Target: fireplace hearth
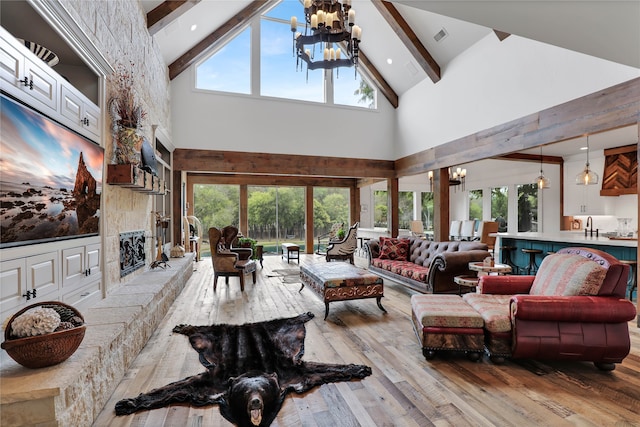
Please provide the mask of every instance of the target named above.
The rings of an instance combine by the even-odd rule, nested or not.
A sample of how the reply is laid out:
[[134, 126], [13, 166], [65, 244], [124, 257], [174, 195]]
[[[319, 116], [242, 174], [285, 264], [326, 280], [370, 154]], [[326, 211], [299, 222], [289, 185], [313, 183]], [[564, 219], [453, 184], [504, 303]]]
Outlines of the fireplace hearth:
[[121, 233], [119, 234], [120, 242], [120, 277], [123, 277], [140, 268], [144, 267], [146, 262], [145, 243], [145, 234], [144, 230], [139, 230], [137, 231], [133, 231]]

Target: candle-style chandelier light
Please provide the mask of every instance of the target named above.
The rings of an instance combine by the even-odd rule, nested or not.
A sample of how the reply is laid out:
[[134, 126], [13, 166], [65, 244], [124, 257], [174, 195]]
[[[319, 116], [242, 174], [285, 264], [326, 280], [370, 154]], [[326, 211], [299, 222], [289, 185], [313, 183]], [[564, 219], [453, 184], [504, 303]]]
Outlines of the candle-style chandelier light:
[[294, 39], [294, 48], [297, 58], [296, 67], [302, 69], [302, 60], [307, 64], [307, 70], [324, 69], [331, 69], [339, 67], [345, 67], [358, 66], [359, 44], [361, 40], [361, 28], [355, 24], [355, 10], [351, 8], [351, 0], [346, 0], [342, 2], [335, 0], [304, 0], [305, 28], [303, 34], [298, 31], [298, 22], [295, 16], [291, 16], [291, 29]]
[[[465, 169], [458, 167], [454, 170], [451, 168], [448, 169], [449, 175], [449, 185], [454, 187], [454, 191], [457, 191], [457, 187], [461, 185], [461, 190], [464, 191], [465, 189], [465, 183], [467, 172], [466, 167]], [[433, 171], [429, 171], [428, 176], [430, 187], [431, 192], [433, 192], [433, 182], [434, 178]]]

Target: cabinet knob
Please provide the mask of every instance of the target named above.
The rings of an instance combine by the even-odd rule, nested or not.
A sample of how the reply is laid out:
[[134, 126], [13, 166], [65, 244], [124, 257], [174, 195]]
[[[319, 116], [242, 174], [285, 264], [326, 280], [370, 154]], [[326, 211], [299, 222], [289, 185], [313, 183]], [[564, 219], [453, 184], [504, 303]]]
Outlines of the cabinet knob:
[[23, 77], [25, 78], [21, 80], [21, 82], [25, 87], [29, 87], [30, 90], [33, 90], [33, 80], [26, 77]]
[[30, 291], [26, 291], [26, 293], [22, 295], [22, 296], [26, 298], [27, 302], [28, 301], [32, 298], [36, 298], [36, 289], [34, 289]]
[[88, 118], [86, 117], [82, 120], [82, 124], [86, 126], [89, 126], [90, 122]]

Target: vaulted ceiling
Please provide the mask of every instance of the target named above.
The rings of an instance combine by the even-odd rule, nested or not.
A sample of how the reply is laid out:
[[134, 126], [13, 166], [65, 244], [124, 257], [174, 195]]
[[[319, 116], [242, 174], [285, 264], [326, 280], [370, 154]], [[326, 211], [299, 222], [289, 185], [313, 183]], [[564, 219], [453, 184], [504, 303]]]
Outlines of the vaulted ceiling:
[[[391, 102], [424, 79], [428, 79], [434, 84], [446, 77], [447, 65], [476, 42], [490, 34], [500, 38], [513, 34], [633, 67], [640, 68], [640, 2], [635, 0], [611, 1], [491, 1], [475, 0], [459, 1], [395, 0], [390, 2], [377, 0], [352, 0], [353, 7], [357, 12], [357, 22], [363, 29], [362, 50], [366, 58], [365, 62], [379, 87]], [[276, 4], [276, 0], [266, 1], [183, 0], [178, 1], [142, 0], [141, 4], [147, 16], [149, 28], [159, 46], [173, 78], [194, 62], [206, 55], [226, 34], [243, 25], [247, 19]], [[446, 34], [439, 42], [433, 38], [437, 33]]]

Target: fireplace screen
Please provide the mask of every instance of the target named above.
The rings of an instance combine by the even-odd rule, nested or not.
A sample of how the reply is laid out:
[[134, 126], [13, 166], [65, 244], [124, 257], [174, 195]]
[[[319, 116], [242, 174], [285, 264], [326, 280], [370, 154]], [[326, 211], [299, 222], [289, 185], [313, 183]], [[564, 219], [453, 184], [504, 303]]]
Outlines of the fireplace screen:
[[146, 257], [145, 250], [145, 238], [143, 229], [138, 231], [135, 231], [120, 233], [120, 278], [140, 268], [145, 266]]

